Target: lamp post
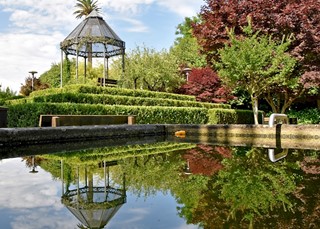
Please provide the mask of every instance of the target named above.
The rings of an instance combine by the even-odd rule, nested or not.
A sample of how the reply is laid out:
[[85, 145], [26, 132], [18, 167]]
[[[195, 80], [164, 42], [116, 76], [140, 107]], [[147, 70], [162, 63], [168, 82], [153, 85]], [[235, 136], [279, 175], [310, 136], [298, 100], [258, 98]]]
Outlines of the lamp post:
[[192, 70], [191, 68], [187, 67], [185, 68], [181, 71], [185, 74], [186, 78], [187, 83], [188, 81], [189, 75]]
[[31, 71], [28, 73], [32, 74], [32, 92], [34, 89], [34, 75], [38, 72], [36, 71]]

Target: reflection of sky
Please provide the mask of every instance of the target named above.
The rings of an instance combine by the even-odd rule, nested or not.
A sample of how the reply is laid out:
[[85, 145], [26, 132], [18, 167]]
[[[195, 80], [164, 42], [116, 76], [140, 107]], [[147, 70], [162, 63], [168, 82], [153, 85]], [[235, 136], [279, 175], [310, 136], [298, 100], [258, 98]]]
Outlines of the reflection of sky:
[[38, 228], [75, 228], [78, 222], [64, 207], [60, 202], [61, 188], [61, 183], [58, 181], [52, 181], [51, 175], [38, 167], [36, 168], [39, 172], [35, 174], [31, 174], [28, 172], [32, 169], [26, 167], [24, 162], [19, 158], [15, 159], [5, 160], [0, 161], [0, 220], [2, 229], [11, 228], [37, 229]]
[[[1, 229], [12, 228], [36, 229], [51, 228], [76, 228], [80, 222], [62, 205], [60, 200], [61, 194], [61, 181], [53, 181], [51, 175], [39, 167], [35, 168], [39, 173], [33, 174], [28, 172], [32, 169], [25, 167], [25, 163], [19, 158], [0, 161], [0, 219]], [[171, 195], [164, 195], [159, 192], [156, 196], [145, 199], [127, 193], [127, 202], [119, 210], [106, 227], [116, 229], [145, 229], [149, 228], [158, 229], [162, 228], [179, 229], [192, 229], [198, 227], [191, 225], [186, 225], [185, 220], [179, 217], [176, 209], [177, 205], [174, 199]]]

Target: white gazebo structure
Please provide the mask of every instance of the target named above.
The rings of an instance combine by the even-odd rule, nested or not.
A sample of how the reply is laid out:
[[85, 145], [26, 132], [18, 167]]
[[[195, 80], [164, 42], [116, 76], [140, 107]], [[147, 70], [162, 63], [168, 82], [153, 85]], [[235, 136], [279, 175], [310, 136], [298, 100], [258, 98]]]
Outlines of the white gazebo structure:
[[66, 56], [71, 55], [76, 56], [76, 79], [78, 79], [78, 58], [83, 56], [84, 60], [84, 77], [86, 77], [87, 66], [87, 62], [92, 63], [92, 58], [103, 58], [104, 68], [103, 75], [104, 83], [108, 76], [108, 64], [109, 58], [120, 55], [122, 56], [122, 68], [124, 72], [124, 68], [125, 42], [120, 39], [119, 37], [112, 29], [97, 12], [98, 11], [94, 10], [60, 43], [61, 54], [60, 85], [62, 88], [63, 72], [63, 63], [64, 53]]

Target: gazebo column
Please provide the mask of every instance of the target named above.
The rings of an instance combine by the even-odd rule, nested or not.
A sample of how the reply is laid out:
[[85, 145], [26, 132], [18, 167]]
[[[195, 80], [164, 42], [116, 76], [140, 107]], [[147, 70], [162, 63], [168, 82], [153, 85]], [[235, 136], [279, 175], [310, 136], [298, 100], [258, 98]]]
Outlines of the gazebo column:
[[124, 78], [125, 68], [125, 52], [123, 49], [122, 56], [122, 78]]
[[76, 80], [78, 84], [78, 48], [77, 46], [76, 55]]
[[87, 59], [88, 58], [84, 57], [84, 82], [86, 83], [87, 69]]
[[63, 51], [61, 48], [61, 58], [60, 73], [60, 88], [64, 87], [63, 86]]
[[104, 63], [103, 72], [103, 80], [104, 78], [103, 82], [103, 86], [105, 87], [106, 83], [106, 47], [104, 44], [103, 57], [103, 65]]

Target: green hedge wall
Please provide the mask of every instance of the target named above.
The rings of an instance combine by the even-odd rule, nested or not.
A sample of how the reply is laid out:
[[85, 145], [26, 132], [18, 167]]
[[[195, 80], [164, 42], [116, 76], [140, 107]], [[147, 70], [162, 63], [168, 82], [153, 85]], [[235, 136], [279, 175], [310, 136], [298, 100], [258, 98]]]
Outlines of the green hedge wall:
[[169, 99], [181, 100], [192, 101], [196, 101], [195, 96], [183, 95], [170, 93], [160, 92], [156, 92], [144, 90], [136, 90], [119, 88], [107, 87], [102, 87], [82, 85], [69, 85], [62, 88], [54, 88], [32, 92], [29, 97], [34, 97], [46, 95], [67, 92], [73, 93], [96, 94], [119, 95], [123, 96], [142, 97]]
[[22, 103], [27, 102], [38, 102], [61, 103], [67, 102], [76, 103], [96, 104], [113, 105], [120, 105], [143, 106], [158, 106], [181, 107], [201, 107], [210, 109], [211, 108], [230, 108], [230, 106], [225, 104], [221, 104], [207, 103], [192, 101], [182, 100], [166, 99], [139, 97], [124, 96], [112, 95], [100, 94], [64, 93], [59, 94], [53, 94], [41, 96], [34, 97], [24, 101], [21, 100]]
[[81, 115], [136, 115], [137, 119], [136, 120], [137, 124], [201, 124], [205, 124], [208, 120], [207, 115], [208, 109], [202, 108], [165, 107], [155, 106], [148, 107], [144, 106], [120, 106], [98, 105], [67, 103], [26, 103], [24, 104], [8, 105], [8, 127], [36, 127], [39, 123], [39, 116], [45, 114], [58, 114]]
[[[224, 109], [211, 109], [209, 110], [208, 111], [208, 124], [254, 124], [253, 113], [252, 111], [248, 110], [244, 110]], [[262, 123], [263, 113], [259, 111], [259, 123]]]

